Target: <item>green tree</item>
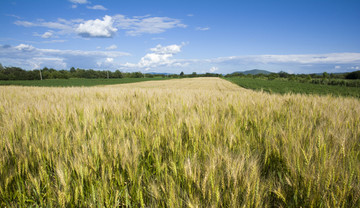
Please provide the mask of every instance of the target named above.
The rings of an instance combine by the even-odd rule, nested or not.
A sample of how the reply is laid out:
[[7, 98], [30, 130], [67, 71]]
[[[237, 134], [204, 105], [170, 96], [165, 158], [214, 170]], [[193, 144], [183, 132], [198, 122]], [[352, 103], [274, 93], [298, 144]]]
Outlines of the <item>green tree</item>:
[[328, 79], [329, 78], [329, 74], [327, 72], [323, 72], [323, 76], [322, 74], [323, 79]]
[[277, 74], [279, 74], [279, 77], [283, 78], [287, 78], [289, 75], [289, 74], [283, 71], [281, 71]]
[[72, 74], [76, 72], [75, 68], [73, 67], [70, 68], [70, 73], [72, 73]]
[[82, 69], [77, 68], [76, 71], [76, 75], [74, 75], [78, 78], [85, 78], [85, 71], [86, 70]]
[[113, 77], [116, 78], [123, 78], [123, 74], [118, 70], [117, 70], [113, 73]]
[[272, 74], [268, 75], [268, 80], [273, 80], [279, 77], [280, 76], [276, 73], [270, 73]]
[[142, 78], [143, 76], [144, 75], [140, 72], [135, 72], [131, 73], [130, 77], [133, 78]]

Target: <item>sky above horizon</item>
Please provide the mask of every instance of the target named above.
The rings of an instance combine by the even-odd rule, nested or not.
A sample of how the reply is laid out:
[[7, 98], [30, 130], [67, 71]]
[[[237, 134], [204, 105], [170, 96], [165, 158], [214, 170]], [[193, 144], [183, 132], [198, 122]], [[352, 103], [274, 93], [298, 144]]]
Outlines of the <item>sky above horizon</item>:
[[4, 66], [15, 66], [30, 70], [46, 67], [58, 69], [80, 68], [129, 72], [139, 71], [143, 72], [192, 73], [228, 73], [256, 69], [260, 69], [275, 72], [284, 71], [290, 73], [346, 72], [360, 70], [360, 1], [356, 0], [196, 0], [124, 0], [120, 1], [112, 0], [0, 0], [0, 23], [2, 28], [0, 35], [0, 63]]

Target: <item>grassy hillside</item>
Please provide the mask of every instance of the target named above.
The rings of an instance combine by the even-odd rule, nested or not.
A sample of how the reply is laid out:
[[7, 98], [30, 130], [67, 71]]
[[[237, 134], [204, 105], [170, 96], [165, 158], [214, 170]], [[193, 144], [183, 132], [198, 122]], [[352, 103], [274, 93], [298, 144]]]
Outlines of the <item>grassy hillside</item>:
[[121, 206], [134, 207], [330, 207], [360, 207], [360, 147], [359, 143], [360, 129], [360, 103], [359, 99], [327, 96], [289, 95], [270, 94], [243, 89], [225, 80], [216, 78], [193, 78], [98, 87], [50, 88], [0, 86], [0, 207], [11, 207], [45, 206], [54, 207], [117, 207]]
[[288, 93], [314, 94], [323, 95], [328, 95], [328, 94], [336, 96], [348, 96], [360, 98], [360, 87], [352, 87], [340, 86], [324, 85], [308, 83], [303, 83], [294, 81], [280, 80], [269, 80], [248, 78], [232, 77], [230, 78], [225, 78], [225, 79], [234, 83], [242, 87], [249, 89], [258, 90], [262, 90], [266, 92], [270, 92], [283, 94]]

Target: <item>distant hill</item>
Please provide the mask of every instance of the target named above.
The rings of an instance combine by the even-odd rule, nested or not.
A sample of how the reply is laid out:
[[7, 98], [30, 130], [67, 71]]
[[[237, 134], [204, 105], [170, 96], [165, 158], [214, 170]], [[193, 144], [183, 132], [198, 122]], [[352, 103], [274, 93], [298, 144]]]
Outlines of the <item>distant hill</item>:
[[168, 73], [154, 72], [150, 72], [145, 74], [159, 75], [172, 75], [175, 73]]
[[268, 74], [273, 73], [265, 70], [256, 69], [252, 69], [254, 70], [241, 71], [237, 71], [232, 73], [232, 74], [237, 73], [241, 73], [245, 75], [249, 74], [253, 75], [260, 74]]

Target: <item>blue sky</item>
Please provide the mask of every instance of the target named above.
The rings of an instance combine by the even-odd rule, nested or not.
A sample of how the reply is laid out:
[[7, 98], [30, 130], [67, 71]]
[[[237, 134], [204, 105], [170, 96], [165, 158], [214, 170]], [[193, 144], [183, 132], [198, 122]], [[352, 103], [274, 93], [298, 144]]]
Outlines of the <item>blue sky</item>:
[[152, 72], [187, 73], [198, 72], [228, 73], [254, 69], [261, 69], [275, 72], [284, 71], [291, 73], [344, 72], [360, 70], [360, 1], [355, 0], [228, 0], [100, 0], [0, 0], [0, 63], [5, 66], [18, 66], [28, 70], [45, 67], [51, 67], [56, 69], [83, 68], [89, 69]]

